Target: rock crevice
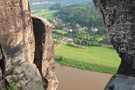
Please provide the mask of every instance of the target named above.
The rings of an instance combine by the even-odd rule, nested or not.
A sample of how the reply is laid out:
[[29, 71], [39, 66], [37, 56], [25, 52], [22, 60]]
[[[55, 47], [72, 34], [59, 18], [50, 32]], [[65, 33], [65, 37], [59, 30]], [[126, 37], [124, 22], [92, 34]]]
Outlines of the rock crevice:
[[[45, 89], [54, 90], [56, 90], [57, 86], [57, 82], [58, 84], [54, 71], [55, 67], [54, 66], [55, 61], [54, 60], [54, 49], [53, 38], [51, 30], [51, 24], [47, 21], [45, 19], [34, 16], [32, 16], [34, 30], [35, 42], [35, 53], [34, 62], [39, 70], [40, 73], [43, 79], [43, 84]], [[56, 81], [54, 82], [52, 84], [52, 81]], [[50, 74], [51, 72], [51, 76]]]
[[[55, 62], [54, 61], [54, 54], [53, 39], [52, 35], [51, 26], [48, 22], [43, 19], [36, 17], [32, 17], [31, 15], [30, 8], [28, 2], [28, 0], [1, 0], [0, 3], [0, 38], [1, 36], [0, 41], [2, 47], [5, 54], [5, 79], [8, 83], [12, 83], [12, 85], [21, 90], [56, 90], [57, 86], [57, 80], [54, 71]], [[0, 69], [0, 89], [1, 89], [5, 88], [5, 84], [3, 79], [2, 78], [2, 73]], [[0, 51], [0, 56], [2, 56], [2, 54]], [[4, 65], [2, 62], [1, 68], [3, 64]]]

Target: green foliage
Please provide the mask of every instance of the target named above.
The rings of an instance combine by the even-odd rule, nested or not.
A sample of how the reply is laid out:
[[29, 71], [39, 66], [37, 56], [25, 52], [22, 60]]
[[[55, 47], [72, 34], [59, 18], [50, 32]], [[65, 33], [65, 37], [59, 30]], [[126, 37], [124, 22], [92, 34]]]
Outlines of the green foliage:
[[78, 48], [71, 46], [65, 44], [65, 45], [62, 46], [55, 50], [55, 56], [62, 56], [66, 59], [77, 61], [86, 62], [86, 63], [95, 64], [97, 65], [110, 67], [114, 68], [118, 68], [118, 67], [120, 63], [120, 59], [117, 53], [113, 48], [105, 47], [100, 47], [94, 46], [83, 48]]
[[56, 31], [52, 31], [53, 34], [62, 35], [63, 35], [63, 33]]
[[110, 44], [110, 39], [108, 37], [104, 37], [103, 40], [104, 43], [106, 44]]
[[59, 15], [60, 13], [60, 18], [64, 21], [69, 22], [73, 24], [79, 23], [80, 24], [83, 26], [91, 27], [93, 26], [100, 27], [98, 26], [103, 26], [102, 23], [102, 22], [99, 15], [96, 10], [94, 6], [95, 5], [93, 5], [90, 3], [86, 3], [84, 4], [79, 4], [71, 5], [64, 7], [61, 9]]
[[69, 33], [68, 32], [58, 29], [54, 29], [56, 30], [52, 30], [63, 34]]
[[100, 48], [102, 45], [103, 47], [103, 43], [99, 43]]
[[50, 4], [45, 4], [33, 5], [30, 4], [31, 8], [30, 6], [31, 10], [38, 10], [47, 9], [53, 5], [55, 4], [51, 3], [48, 3]]
[[62, 25], [61, 24], [57, 24], [56, 26], [55, 24], [55, 29], [62, 29]]
[[70, 59], [66, 59], [63, 61], [59, 61], [58, 56], [55, 56], [55, 59], [57, 63], [62, 64], [66, 66], [69, 66], [78, 68], [84, 70], [93, 71], [105, 73], [114, 74], [117, 72], [117, 68], [105, 66], [94, 64], [89, 63], [81, 61], [78, 61]]
[[[83, 48], [77, 48], [70, 45], [63, 45], [62, 47], [58, 48], [55, 52], [55, 58], [56, 62], [67, 66], [70, 66], [78, 68], [84, 70], [94, 71], [99, 72], [112, 74], [116, 73], [117, 70], [120, 63], [120, 59], [117, 54], [115, 50], [113, 48], [103, 47], [90, 47], [82, 49]], [[64, 60], [62, 60], [61, 61], [60, 56], [63, 56], [64, 58]]]
[[59, 40], [55, 40], [54, 43], [55, 44], [60, 44], [61, 42]]
[[47, 18], [47, 22], [48, 21], [51, 23], [53, 23], [53, 19], [49, 18]]
[[58, 10], [48, 10], [44, 9], [44, 11], [38, 10], [33, 10], [32, 13], [33, 15], [44, 18], [50, 20], [50, 19], [54, 19], [56, 16], [58, 12]]
[[84, 62], [82, 61], [78, 61], [71, 59], [66, 58], [64, 61], [61, 61], [59, 58], [59, 56], [55, 56], [55, 59], [57, 63], [67, 66], [75, 67], [83, 70], [93, 71], [105, 73], [114, 74], [117, 72], [117, 68], [105, 66], [95, 64], [91, 63]]
[[49, 10], [59, 10], [64, 6], [60, 3], [58, 3], [54, 5], [49, 8]]
[[65, 59], [63, 56], [59, 56], [59, 60], [62, 61]]
[[104, 37], [97, 34], [90, 34], [77, 31], [74, 30], [72, 33], [68, 33], [68, 34], [65, 32], [61, 30], [53, 30], [53, 34], [55, 34], [67, 37], [72, 38], [73, 38], [75, 44], [81, 45], [84, 46], [102, 46], [104, 44], [111, 45], [110, 40], [108, 36], [104, 36]]
[[[16, 90], [12, 84], [10, 83], [5, 90]], [[19, 90], [21, 89], [16, 89]]]

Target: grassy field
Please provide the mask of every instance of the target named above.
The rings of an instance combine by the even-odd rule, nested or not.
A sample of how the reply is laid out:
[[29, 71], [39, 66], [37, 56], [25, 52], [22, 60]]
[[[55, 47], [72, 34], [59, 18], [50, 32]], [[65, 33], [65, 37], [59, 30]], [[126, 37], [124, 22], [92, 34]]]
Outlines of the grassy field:
[[52, 19], [56, 17], [56, 16], [53, 15], [59, 11], [57, 10], [46, 10], [43, 12], [32, 11], [32, 13], [35, 13], [33, 15], [47, 19], [47, 18], [51, 18]]
[[68, 32], [60, 30], [55, 30], [57, 29], [53, 30], [54, 31], [56, 31], [63, 34], [68, 33]]
[[[78, 48], [70, 46], [65, 44], [66, 45], [64, 45], [56, 50], [55, 53], [55, 58], [56, 62], [57, 62], [64, 65], [76, 67], [82, 69], [93, 71], [101, 72], [106, 73], [112, 73], [110, 74], [116, 73], [118, 67], [120, 63], [120, 58], [119, 58], [117, 53], [116, 52], [113, 48], [103, 47], [96, 47], [94, 46], [86, 48]], [[59, 56], [62, 56], [66, 59], [62, 61], [59, 60]]]

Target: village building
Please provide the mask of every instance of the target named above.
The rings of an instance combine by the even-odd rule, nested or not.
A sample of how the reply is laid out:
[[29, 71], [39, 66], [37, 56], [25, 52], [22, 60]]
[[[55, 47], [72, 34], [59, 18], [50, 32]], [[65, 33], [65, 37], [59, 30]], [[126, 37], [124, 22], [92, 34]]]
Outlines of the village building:
[[76, 25], [76, 29], [79, 30], [81, 28], [80, 24], [77, 23]]
[[64, 32], [66, 30], [68, 29], [65, 27], [63, 27]]
[[85, 27], [81, 27], [80, 24], [77, 23], [76, 25], [76, 29], [80, 31], [87, 30], [88, 30], [88, 27], [84, 26]]
[[82, 29], [82, 27], [79, 27], [81, 28], [77, 29], [81, 31]]
[[61, 18], [60, 20], [59, 18], [59, 22], [62, 22]]
[[59, 23], [54, 19], [53, 18], [53, 23], [56, 25]]
[[98, 30], [98, 28], [93, 28], [92, 26], [91, 31], [93, 32], [97, 32]]
[[66, 30], [69, 32], [70, 32], [74, 31], [71, 29]]
[[65, 42], [70, 42], [68, 43], [73, 42], [73, 39], [67, 38], [65, 38]]
[[81, 31], [88, 30], [88, 28], [84, 26], [85, 27], [81, 27], [77, 30]]
[[88, 27], [84, 26], [85, 30], [88, 30]]
[[56, 21], [59, 21], [59, 18], [56, 17]]
[[74, 42], [72, 41], [69, 43], [72, 45], [74, 45]]

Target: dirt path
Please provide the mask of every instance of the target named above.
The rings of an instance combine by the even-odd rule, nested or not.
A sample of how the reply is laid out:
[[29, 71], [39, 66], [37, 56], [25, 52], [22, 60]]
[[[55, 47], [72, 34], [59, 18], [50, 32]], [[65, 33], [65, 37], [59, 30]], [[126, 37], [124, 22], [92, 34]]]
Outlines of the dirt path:
[[55, 50], [60, 47], [64, 44], [66, 43], [64, 42], [63, 42], [56, 47], [55, 47], [54, 51]]

